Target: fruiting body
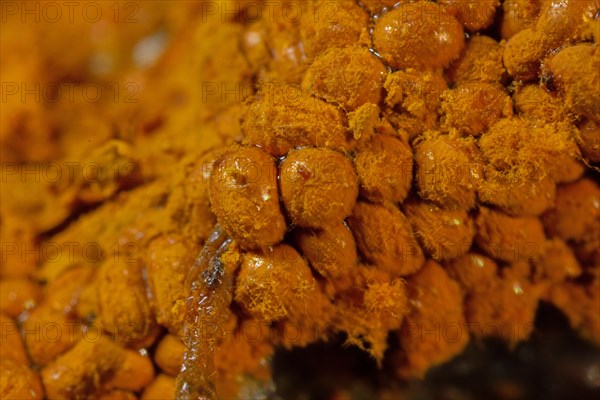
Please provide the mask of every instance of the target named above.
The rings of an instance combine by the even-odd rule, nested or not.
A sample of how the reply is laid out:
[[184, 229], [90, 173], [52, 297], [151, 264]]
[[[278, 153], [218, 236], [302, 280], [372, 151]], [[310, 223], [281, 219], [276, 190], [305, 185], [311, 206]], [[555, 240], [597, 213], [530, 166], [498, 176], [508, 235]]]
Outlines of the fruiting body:
[[244, 245], [252, 247], [268, 246], [280, 242], [287, 228], [279, 206], [279, 194], [277, 180], [277, 168], [274, 159], [263, 151], [255, 147], [244, 147], [236, 146], [229, 150], [215, 162], [210, 178], [210, 192], [211, 204], [219, 222], [228, 233]]
[[357, 246], [363, 256], [370, 262], [393, 276], [403, 276], [412, 274], [420, 269], [424, 261], [424, 257], [421, 249], [414, 237], [409, 223], [405, 216], [395, 207], [376, 205], [358, 201], [348, 222], [350, 227], [354, 233]]
[[354, 160], [360, 183], [360, 192], [363, 197], [374, 202], [402, 202], [407, 196], [412, 184], [413, 166], [413, 157], [411, 148], [399, 139], [388, 135], [376, 135], [369, 142], [367, 146], [358, 150]]
[[389, 65], [395, 69], [415, 68], [420, 70], [444, 67], [457, 58], [464, 46], [463, 28], [459, 21], [451, 15], [441, 6], [435, 3], [426, 1], [418, 1], [411, 3], [404, 3], [385, 14], [377, 20], [373, 32], [373, 41], [376, 50]]
[[281, 197], [287, 213], [293, 224], [305, 227], [324, 227], [342, 222], [349, 215], [356, 200], [358, 192], [358, 180], [351, 161], [344, 155], [329, 149], [306, 148], [290, 151], [281, 164], [279, 175], [279, 183], [281, 191]]

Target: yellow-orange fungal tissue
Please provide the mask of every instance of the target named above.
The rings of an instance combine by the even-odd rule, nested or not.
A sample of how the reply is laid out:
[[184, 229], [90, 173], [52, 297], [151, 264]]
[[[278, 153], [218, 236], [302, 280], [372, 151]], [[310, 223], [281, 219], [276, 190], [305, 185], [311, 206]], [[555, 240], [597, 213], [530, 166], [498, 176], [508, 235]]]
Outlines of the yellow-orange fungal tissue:
[[277, 182], [277, 169], [275, 159], [257, 147], [236, 147], [229, 150], [216, 161], [210, 177], [210, 197], [213, 210], [224, 229], [243, 244], [249, 246], [259, 246], [270, 245], [278, 242], [282, 239], [285, 232], [285, 221], [279, 205], [279, 194]]
[[477, 190], [483, 177], [481, 157], [479, 149], [473, 140], [456, 138], [431, 132], [421, 139], [416, 141], [414, 146], [416, 171], [415, 178], [419, 194], [423, 199], [431, 201], [443, 208], [456, 209], [469, 209], [474, 207]]
[[306, 72], [302, 84], [302, 88], [315, 96], [321, 98], [330, 103], [337, 104], [348, 111], [352, 111], [368, 102], [377, 105], [381, 101], [383, 81], [387, 72], [383, 64], [365, 47], [348, 47], [341, 49], [331, 49], [315, 59]]
[[358, 193], [358, 178], [350, 159], [344, 155], [329, 149], [314, 148], [305, 148], [291, 151], [280, 164], [279, 181], [282, 203], [292, 223], [304, 227], [324, 227], [341, 222], [350, 214], [355, 203]]
[[407, 202], [403, 208], [417, 238], [419, 242], [427, 254], [435, 260], [439, 261], [457, 258], [467, 252], [471, 246], [475, 233], [474, 224], [468, 212], [464, 210], [449, 210], [443, 209], [431, 203], [423, 202]]
[[433, 69], [448, 66], [450, 62], [458, 58], [464, 46], [464, 34], [462, 24], [442, 6], [428, 1], [419, 1], [411, 3], [405, 3], [385, 14], [377, 20], [373, 32], [373, 41], [375, 49], [390, 66], [396, 69], [414, 68], [421, 69]]
[[373, 202], [402, 202], [407, 196], [411, 188], [413, 172], [413, 158], [412, 149], [400, 139], [389, 135], [376, 135], [369, 142], [367, 146], [358, 150], [354, 160], [360, 183], [360, 195]]
[[268, 153], [278, 157], [286, 154], [290, 149], [301, 146], [319, 146], [341, 150], [351, 150], [354, 146], [352, 136], [346, 131], [344, 114], [335, 106], [327, 103], [301, 91], [298, 87], [273, 83], [265, 83], [255, 97], [249, 100], [249, 104], [243, 118], [242, 127], [245, 143], [259, 146]]
[[[427, 261], [421, 270], [407, 280], [409, 302], [410, 306], [402, 327], [398, 333], [403, 352], [393, 355], [393, 361], [397, 375], [401, 377], [414, 378], [422, 377], [430, 366], [440, 364], [452, 358], [461, 352], [469, 341], [469, 335], [465, 328], [461, 291], [459, 286], [440, 265], [432, 261]], [[424, 336], [426, 330], [430, 335]]]
[[[226, 0], [218, 2], [137, 2], [136, 23], [113, 20], [131, 7], [104, 11], [97, 24], [75, 14], [72, 22], [36, 20], [32, 15], [4, 14], [1, 36], [3, 103], [0, 109], [0, 152], [2, 157], [0, 295], [0, 399], [87, 398], [108, 399], [255, 398], [278, 396], [280, 349], [291, 350], [289, 366], [296, 368], [297, 349], [329, 341], [323, 368], [346, 360], [334, 348], [340, 339], [370, 356], [385, 374], [403, 380], [422, 379], [431, 368], [452, 360], [471, 342], [493, 337], [513, 348], [524, 340], [535, 341], [540, 300], [556, 307], [576, 335], [598, 346], [600, 330], [600, 188], [598, 178], [600, 155], [600, 25], [597, 0], [415, 0], [373, 0], [253, 2]], [[359, 389], [332, 391], [331, 397], [402, 397], [397, 388], [352, 375]], [[520, 397], [512, 386], [499, 385], [499, 394]]]
[[451, 83], [474, 82], [501, 82], [506, 72], [502, 62], [502, 46], [495, 40], [488, 36], [478, 34], [470, 37], [466, 42], [465, 47], [460, 57], [452, 63], [446, 71], [446, 75]]
[[409, 222], [402, 212], [392, 206], [376, 205], [358, 201], [348, 221], [350, 227], [354, 233], [358, 249], [367, 260], [393, 276], [401, 276], [413, 274], [420, 269], [424, 261], [423, 252], [412, 232]]

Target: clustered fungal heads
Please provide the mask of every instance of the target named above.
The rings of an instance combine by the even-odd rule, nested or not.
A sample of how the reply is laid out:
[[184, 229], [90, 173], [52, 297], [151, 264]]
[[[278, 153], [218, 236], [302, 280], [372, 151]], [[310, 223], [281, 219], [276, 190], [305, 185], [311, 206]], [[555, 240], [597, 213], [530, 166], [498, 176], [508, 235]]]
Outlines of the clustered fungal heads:
[[[493, 334], [514, 343], [527, 337], [531, 329], [509, 338], [508, 327], [513, 323], [530, 324], [543, 291], [532, 276], [547, 276], [541, 261], [552, 250], [572, 261], [571, 253], [537, 218], [556, 207], [557, 185], [580, 180], [585, 171], [584, 162], [595, 160], [597, 141], [594, 134], [600, 115], [593, 86], [599, 82], [597, 45], [577, 42], [591, 39], [595, 21], [589, 14], [596, 7], [592, 1], [569, 4], [551, 17], [572, 23], [544, 40], [550, 17], [541, 10], [528, 27], [507, 18], [501, 29], [507, 41], [500, 43], [485, 35], [470, 34], [492, 25], [498, 1], [481, 2], [471, 15], [464, 1], [428, 2], [365, 1], [362, 8], [351, 2], [340, 2], [338, 16], [330, 25], [308, 19], [298, 27], [307, 58], [294, 69], [304, 73], [278, 81], [262, 81], [255, 96], [247, 100], [241, 123], [242, 140], [215, 161], [210, 180], [210, 200], [219, 223], [228, 236], [235, 239], [244, 253], [234, 298], [251, 316], [272, 321], [296, 318], [298, 303], [320, 311], [319, 325], [331, 332], [341, 331], [380, 360], [386, 345], [383, 330], [393, 330], [421, 318], [433, 318], [426, 301], [409, 307], [404, 299], [426, 296], [418, 287], [421, 281], [439, 287], [450, 315], [458, 321], [498, 322], [503, 327]], [[461, 343], [443, 346], [419, 361], [406, 353], [397, 370], [406, 376], [422, 374], [430, 365], [455, 355], [466, 344], [464, 336]], [[380, 296], [398, 299], [392, 320], [369, 305], [367, 299]], [[531, 34], [545, 43], [540, 47], [524, 51], [519, 38]], [[489, 285], [499, 291], [498, 301], [481, 298]], [[362, 310], [364, 321], [350, 323], [348, 310]], [[522, 314], [510, 307], [521, 299], [527, 299]], [[574, 266], [559, 277], [573, 277], [582, 271]], [[413, 345], [409, 339], [402, 344], [407, 353]], [[463, 302], [450, 299], [472, 293]], [[596, 219], [599, 207], [588, 207]], [[514, 3], [507, 2], [503, 7], [509, 11]], [[531, 82], [539, 76], [543, 83]], [[574, 82], [584, 74], [583, 82]]]
[[380, 361], [386, 348], [387, 334], [391, 329], [399, 329], [407, 308], [404, 276], [420, 269], [425, 258], [406, 217], [395, 204], [403, 201], [410, 195], [413, 172], [413, 157], [410, 145], [380, 114], [379, 104], [383, 101], [383, 87], [388, 71], [384, 63], [367, 47], [351, 42], [336, 47], [333, 40], [307, 68], [303, 79], [298, 85], [282, 82], [262, 82], [257, 94], [246, 103], [241, 125], [243, 139], [214, 161], [210, 175], [209, 192], [212, 208], [223, 231], [239, 244], [242, 254], [234, 288], [234, 300], [252, 318], [282, 325], [289, 323], [319, 331], [319, 337], [323, 339], [336, 332], [348, 332], [348, 341], [367, 349]]
[[[530, 336], [539, 299], [555, 304], [581, 336], [597, 344], [600, 330], [600, 187], [593, 169], [600, 161], [598, 0], [524, 0], [486, 1], [311, 0], [298, 2], [303, 17], [294, 22], [281, 16], [250, 21], [201, 14], [189, 1], [189, 17], [178, 6], [175, 26], [185, 26], [159, 68], [145, 77], [147, 84], [158, 83], [159, 93], [152, 91], [153, 106], [142, 110], [141, 133], [107, 143], [88, 157], [104, 166], [136, 166], [126, 174], [89, 185], [78, 179], [72, 187], [59, 181], [40, 202], [19, 202], [30, 194], [16, 193], [0, 226], [10, 236], [33, 245], [41, 234], [63, 243], [85, 238], [107, 248], [114, 243], [134, 243], [143, 259], [130, 263], [108, 259], [62, 263], [21, 261], [16, 252], [1, 261], [0, 318], [10, 332], [8, 345], [0, 346], [0, 397], [80, 397], [116, 397], [169, 398], [179, 386], [178, 398], [217, 397], [234, 398], [260, 380], [269, 380], [269, 361], [276, 346], [302, 346], [343, 333], [347, 341], [385, 362], [402, 378], [422, 377], [429, 368], [460, 353], [470, 338], [499, 337], [512, 346]], [[191, 100], [201, 96], [190, 82], [189, 53], [202, 58], [202, 79], [240, 83], [250, 95], [244, 104], [206, 102], [200, 110]], [[48, 151], [45, 140], [34, 145], [16, 122], [33, 118], [37, 139], [47, 121], [32, 111], [5, 118], [22, 154]], [[97, 343], [63, 336], [58, 340], [20, 333], [55, 324], [73, 326], [77, 335], [99, 333]], [[130, 125], [130, 112], [111, 119], [91, 107], [75, 128], [94, 126]], [[238, 340], [246, 328], [258, 330], [254, 340]], [[207, 149], [222, 139], [236, 141], [231, 147]], [[38, 208], [34, 223], [17, 221]], [[145, 185], [118, 194], [141, 181]], [[146, 348], [153, 359], [137, 352]]]

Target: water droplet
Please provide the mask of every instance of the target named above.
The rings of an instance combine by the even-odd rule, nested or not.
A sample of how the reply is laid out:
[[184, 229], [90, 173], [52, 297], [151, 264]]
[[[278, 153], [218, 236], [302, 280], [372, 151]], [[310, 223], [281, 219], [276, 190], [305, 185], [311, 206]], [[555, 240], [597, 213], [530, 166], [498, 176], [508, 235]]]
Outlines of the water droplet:
[[521, 283], [515, 282], [513, 285], [513, 292], [517, 295], [521, 295], [523, 294], [523, 290], [520, 284]]

